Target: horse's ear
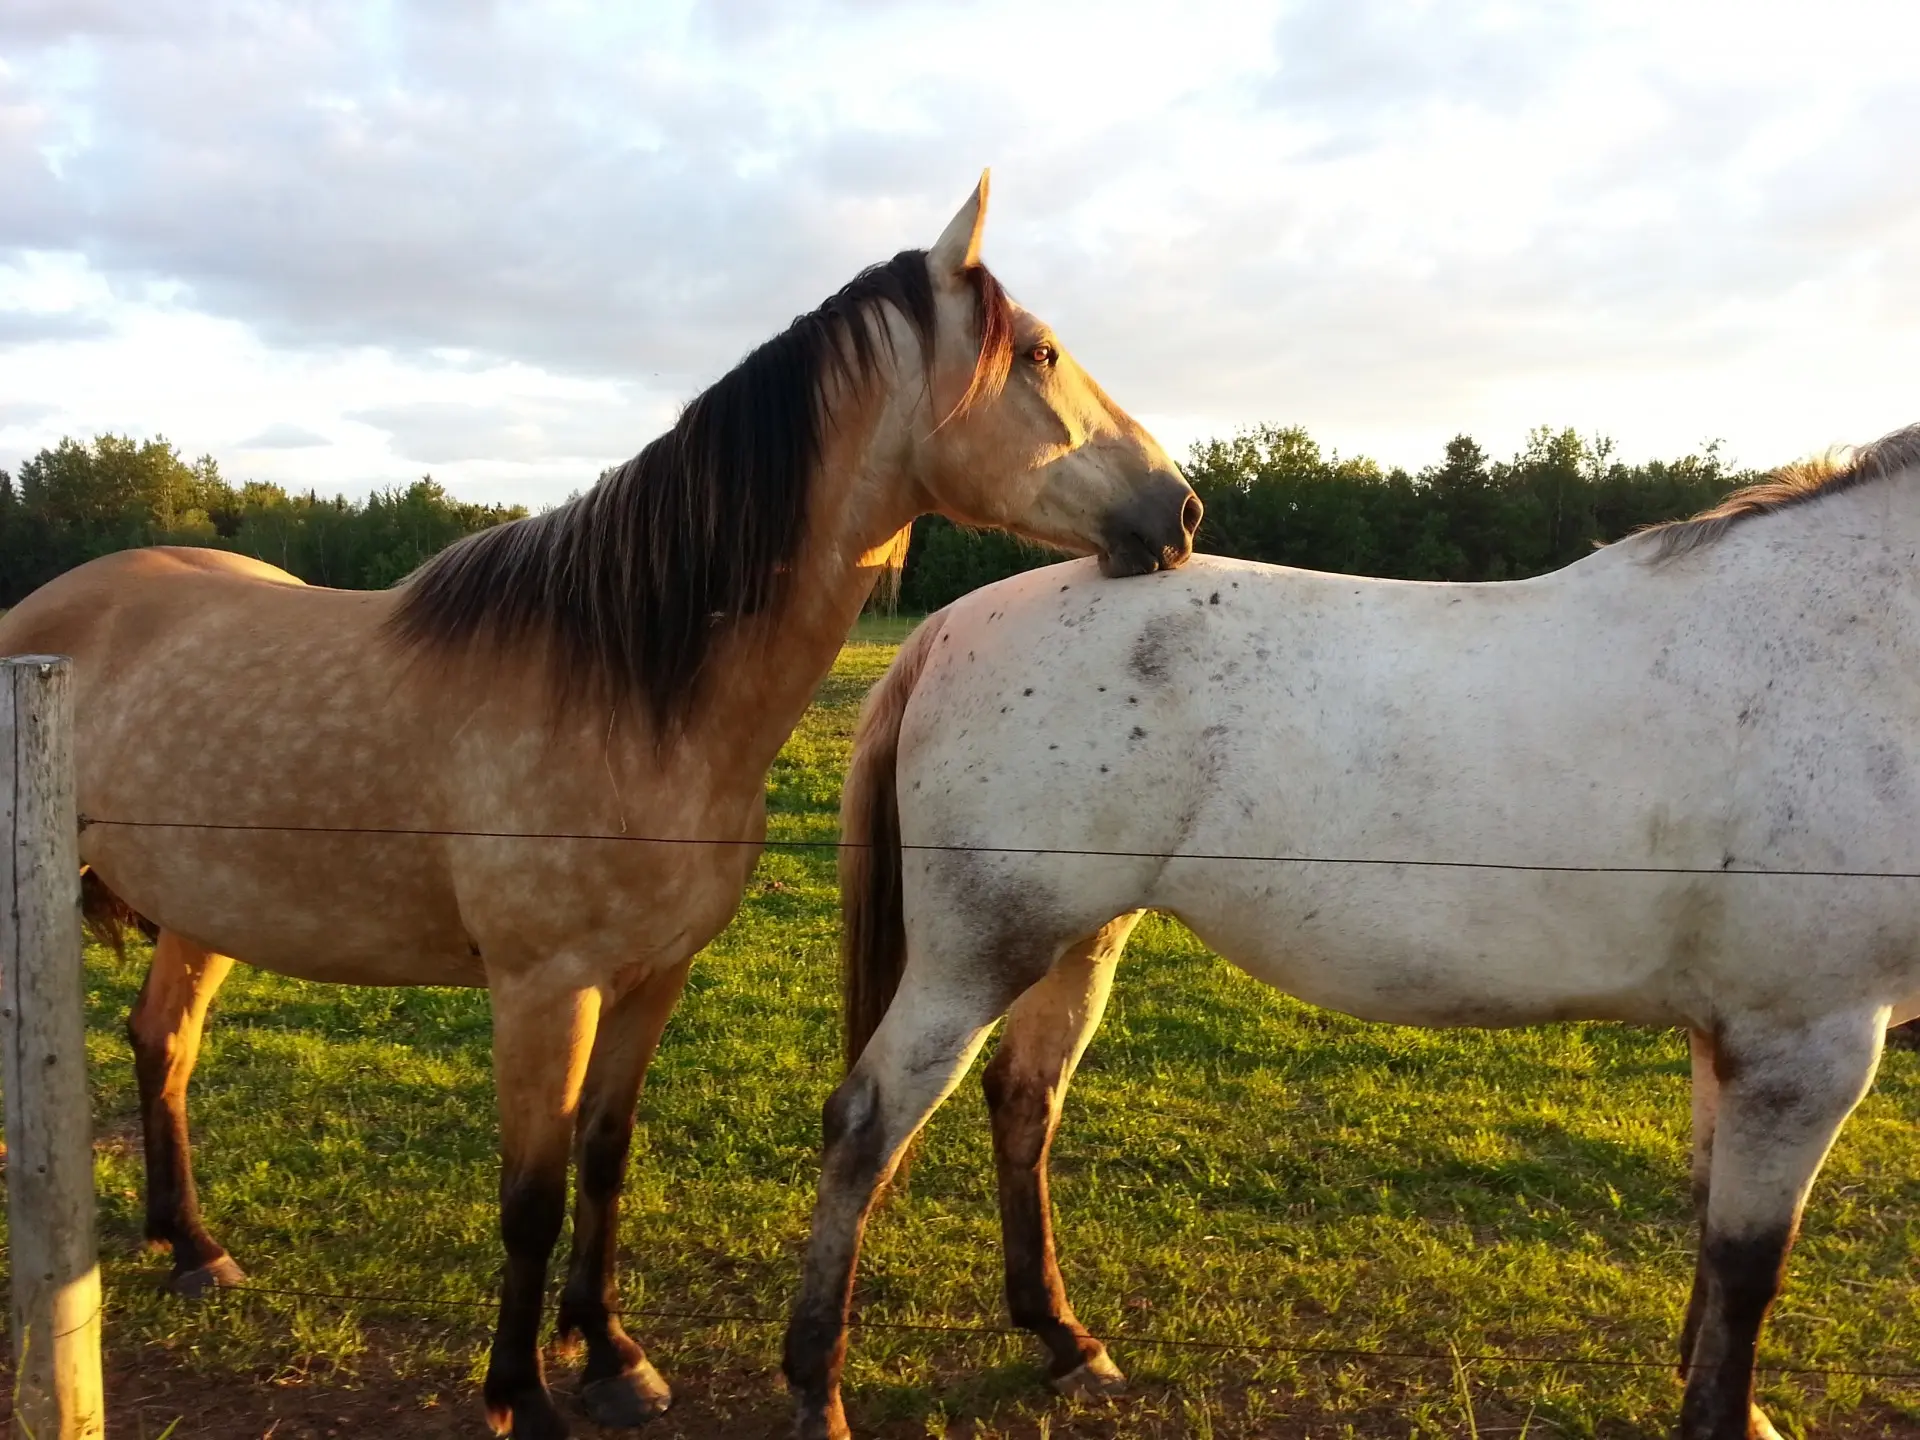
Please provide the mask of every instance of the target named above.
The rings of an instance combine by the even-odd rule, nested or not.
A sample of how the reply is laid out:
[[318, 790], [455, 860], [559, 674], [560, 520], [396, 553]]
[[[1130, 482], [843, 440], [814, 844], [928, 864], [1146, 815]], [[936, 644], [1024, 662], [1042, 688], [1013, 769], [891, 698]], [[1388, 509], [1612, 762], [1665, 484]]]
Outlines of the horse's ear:
[[978, 265], [989, 194], [989, 171], [983, 170], [975, 191], [959, 209], [929, 253], [929, 263], [937, 282], [959, 277], [963, 272]]

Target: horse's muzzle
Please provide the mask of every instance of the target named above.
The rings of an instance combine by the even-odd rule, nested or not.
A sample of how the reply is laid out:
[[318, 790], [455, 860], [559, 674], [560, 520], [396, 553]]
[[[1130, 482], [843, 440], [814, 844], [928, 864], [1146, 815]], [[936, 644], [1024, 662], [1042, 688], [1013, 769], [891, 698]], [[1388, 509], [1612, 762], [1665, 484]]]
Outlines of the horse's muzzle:
[[1192, 556], [1194, 536], [1203, 516], [1203, 504], [1187, 483], [1177, 475], [1163, 474], [1152, 477], [1119, 506], [1104, 526], [1106, 543], [1099, 556], [1100, 569], [1108, 577], [1124, 577], [1175, 568]]

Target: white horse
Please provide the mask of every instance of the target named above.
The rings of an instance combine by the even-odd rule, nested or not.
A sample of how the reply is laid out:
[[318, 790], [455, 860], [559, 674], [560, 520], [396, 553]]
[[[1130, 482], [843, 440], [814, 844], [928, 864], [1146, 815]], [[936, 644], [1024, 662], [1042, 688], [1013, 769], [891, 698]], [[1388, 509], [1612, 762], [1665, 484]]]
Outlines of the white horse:
[[1693, 1057], [1694, 1184], [1703, 1237], [1680, 1352], [1687, 1440], [1774, 1436], [1751, 1396], [1756, 1347], [1809, 1188], [1841, 1125], [1871, 1083], [1888, 1025], [1920, 1012], [1920, 425], [1857, 452], [1849, 464], [1800, 466], [1696, 519], [1630, 539], [1538, 580], [1471, 586], [1362, 579], [1199, 557], [1185, 569], [1114, 585], [1081, 561], [1026, 573], [968, 596], [919, 628], [868, 701], [844, 801], [850, 1074], [827, 1103], [823, 1180], [785, 1358], [804, 1437], [847, 1435], [837, 1388], [846, 1308], [864, 1218], [911, 1138], [961, 1078], [995, 1020], [1010, 1017], [986, 1079], [1000, 1179], [1010, 1310], [1050, 1347], [1055, 1384], [1069, 1391], [1117, 1387], [1123, 1377], [1069, 1308], [1052, 1252], [1044, 1160], [1073, 1068], [1100, 1019], [1118, 954], [1143, 909], [1167, 911], [1257, 978], [1318, 1005], [1397, 1024], [1502, 1026], [1581, 1018], [1688, 1027]]

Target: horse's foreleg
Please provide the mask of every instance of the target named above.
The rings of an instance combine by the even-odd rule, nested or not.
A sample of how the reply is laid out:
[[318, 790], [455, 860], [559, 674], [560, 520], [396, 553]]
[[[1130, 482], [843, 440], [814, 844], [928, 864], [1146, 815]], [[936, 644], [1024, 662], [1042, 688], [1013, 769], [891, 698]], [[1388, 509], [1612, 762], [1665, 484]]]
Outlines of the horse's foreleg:
[[991, 1117], [1003, 1234], [1007, 1301], [1013, 1322], [1035, 1334], [1049, 1350], [1052, 1384], [1064, 1395], [1113, 1394], [1124, 1386], [1124, 1375], [1074, 1315], [1057, 1263], [1049, 1195], [1048, 1156], [1071, 1078], [1104, 1013], [1118, 956], [1140, 915], [1123, 916], [1065, 953], [1050, 972], [1014, 1003], [995, 1054], [983, 1077]]
[[822, 1112], [825, 1141], [821, 1177], [801, 1286], [785, 1336], [782, 1368], [796, 1399], [796, 1434], [803, 1440], [845, 1440], [849, 1435], [838, 1387], [846, 1349], [845, 1329], [860, 1241], [874, 1200], [895, 1169], [912, 1138], [965, 1074], [994, 1020], [1048, 962], [1043, 958], [1013, 984], [966, 973], [939, 974], [935, 965], [909, 963], [896, 999], [853, 1070], [828, 1099]]
[[[1691, 1186], [1696, 1219], [1704, 1238], [1710, 1189], [1713, 1133], [1718, 1104], [1719, 1086], [1713, 1036], [1698, 1030], [1690, 1030], [1692, 1141]], [[1690, 1293], [1679, 1344], [1679, 1372], [1684, 1380], [1697, 1337], [1710, 1286], [1704, 1246], [1697, 1253], [1696, 1272]]]
[[602, 1012], [580, 1099], [575, 1142], [576, 1197], [571, 1258], [559, 1310], [559, 1333], [581, 1335], [588, 1350], [580, 1398], [595, 1423], [616, 1428], [637, 1426], [669, 1408], [670, 1390], [617, 1319], [616, 1251], [620, 1195], [643, 1077], [685, 983], [690, 961], [649, 978]]
[[1753, 1374], [1761, 1328], [1778, 1290], [1805, 1198], [1836, 1134], [1871, 1082], [1885, 1032], [1886, 1011], [1828, 1016], [1797, 1028], [1727, 1024], [1714, 1037], [1720, 1091], [1712, 1138], [1711, 1176], [1701, 1248], [1706, 1297], [1700, 1304], [1681, 1415], [1682, 1440], [1764, 1440], [1777, 1434], [1753, 1402]]
[[170, 1247], [174, 1259], [170, 1287], [179, 1294], [198, 1295], [214, 1287], [240, 1284], [246, 1278], [240, 1268], [206, 1230], [200, 1216], [192, 1170], [186, 1106], [188, 1084], [197, 1059], [208, 1008], [234, 962], [198, 946], [163, 928], [157, 936], [150, 968], [127, 1024], [140, 1096], [146, 1171], [146, 1240]]
[[569, 1431], [545, 1387], [539, 1348], [547, 1265], [564, 1217], [569, 1149], [580, 1089], [593, 1044], [600, 998], [597, 990], [555, 991], [514, 976], [490, 979], [494, 1032], [494, 1064], [501, 1125], [500, 1230], [506, 1254], [499, 1314], [483, 1391], [489, 1420], [497, 1434], [511, 1434], [514, 1440], [563, 1440]]

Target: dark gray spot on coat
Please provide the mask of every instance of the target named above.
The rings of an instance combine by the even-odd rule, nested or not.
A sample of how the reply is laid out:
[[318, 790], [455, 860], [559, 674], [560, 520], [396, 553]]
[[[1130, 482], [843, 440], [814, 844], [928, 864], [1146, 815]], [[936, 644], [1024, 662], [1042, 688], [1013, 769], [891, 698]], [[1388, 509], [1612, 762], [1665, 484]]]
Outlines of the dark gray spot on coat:
[[1129, 669], [1141, 680], [1150, 684], [1161, 683], [1167, 678], [1168, 664], [1163, 641], [1154, 626], [1150, 625], [1135, 641], [1129, 657]]
[[975, 932], [977, 973], [1007, 1003], [1042, 976], [1054, 958], [1056, 943], [1061, 939], [1058, 901], [1052, 889], [1030, 877], [1024, 857], [960, 849], [943, 852], [927, 878], [947, 895], [967, 897], [963, 908]]
[[[1144, 684], [1157, 685], [1168, 683], [1185, 635], [1192, 633], [1194, 626], [1205, 623], [1190, 615], [1156, 615], [1147, 621], [1134, 642], [1129, 657], [1129, 668]], [[1192, 604], [1201, 604], [1197, 597], [1192, 597]]]

